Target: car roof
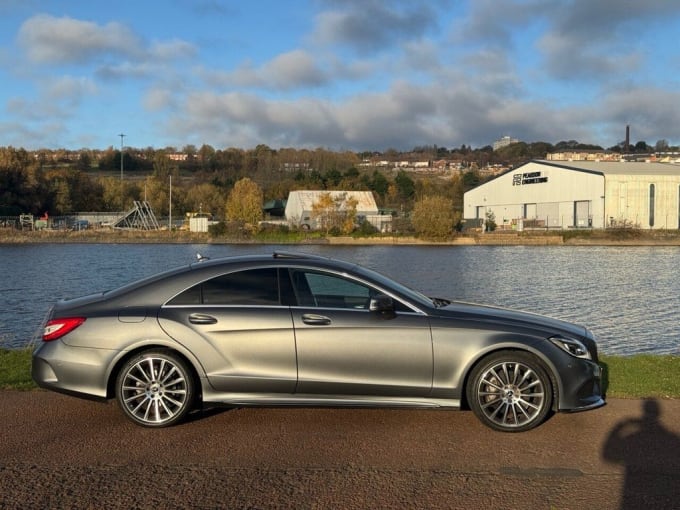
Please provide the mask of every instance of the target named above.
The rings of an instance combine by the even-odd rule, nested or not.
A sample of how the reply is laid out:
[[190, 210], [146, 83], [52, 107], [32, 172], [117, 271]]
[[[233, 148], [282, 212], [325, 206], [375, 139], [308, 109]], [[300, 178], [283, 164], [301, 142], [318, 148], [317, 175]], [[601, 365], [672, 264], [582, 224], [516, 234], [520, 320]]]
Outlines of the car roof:
[[141, 292], [145, 294], [148, 292], [165, 294], [164, 288], [168, 288], [167, 292], [172, 293], [171, 287], [180, 286], [198, 280], [207, 279], [217, 275], [225, 269], [230, 271], [248, 267], [277, 267], [293, 265], [297, 262], [300, 266], [345, 271], [349, 271], [357, 266], [352, 263], [312, 254], [278, 251], [268, 254], [232, 256], [210, 259], [201, 256], [198, 261], [162, 272], [134, 281], [115, 289], [105, 292], [106, 297], [114, 299], [119, 296], [128, 295], [132, 292]]

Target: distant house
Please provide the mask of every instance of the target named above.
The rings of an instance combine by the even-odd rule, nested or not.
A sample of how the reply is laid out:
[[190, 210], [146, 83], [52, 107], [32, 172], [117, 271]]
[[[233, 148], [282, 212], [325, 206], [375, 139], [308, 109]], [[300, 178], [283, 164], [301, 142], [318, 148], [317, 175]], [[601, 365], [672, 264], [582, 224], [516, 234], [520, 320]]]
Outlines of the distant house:
[[328, 193], [335, 201], [342, 202], [341, 209], [349, 198], [356, 200], [356, 216], [358, 221], [365, 220], [381, 231], [390, 230], [387, 226], [391, 221], [391, 216], [380, 214], [372, 192], [368, 191], [333, 191], [311, 190], [290, 191], [285, 209], [285, 217], [289, 224], [304, 229], [317, 230], [319, 227], [312, 213], [314, 204], [318, 202], [321, 196]]

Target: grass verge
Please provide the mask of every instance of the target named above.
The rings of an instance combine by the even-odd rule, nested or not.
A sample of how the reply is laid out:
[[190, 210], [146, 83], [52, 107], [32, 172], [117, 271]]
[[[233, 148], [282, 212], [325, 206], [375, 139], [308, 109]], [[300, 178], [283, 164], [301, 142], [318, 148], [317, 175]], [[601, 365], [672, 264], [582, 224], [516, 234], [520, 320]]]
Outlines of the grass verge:
[[31, 349], [6, 349], [2, 348], [0, 351], [0, 389], [19, 389], [24, 390], [36, 388], [36, 384], [32, 381], [30, 373], [31, 359]]
[[[631, 357], [615, 356], [602, 356], [601, 363], [605, 369], [604, 385], [607, 397], [628, 398], [680, 398], [680, 356], [658, 355], [636, 355]], [[31, 349], [0, 349], [0, 389], [14, 389], [25, 390], [37, 388], [30, 375], [31, 355]]]
[[603, 356], [601, 362], [605, 369], [605, 378], [604, 383], [607, 397], [634, 398], [645, 398], [649, 397], [666, 398], [680, 398], [680, 356], [660, 355], [650, 355], [644, 354], [627, 357], [619, 356]]

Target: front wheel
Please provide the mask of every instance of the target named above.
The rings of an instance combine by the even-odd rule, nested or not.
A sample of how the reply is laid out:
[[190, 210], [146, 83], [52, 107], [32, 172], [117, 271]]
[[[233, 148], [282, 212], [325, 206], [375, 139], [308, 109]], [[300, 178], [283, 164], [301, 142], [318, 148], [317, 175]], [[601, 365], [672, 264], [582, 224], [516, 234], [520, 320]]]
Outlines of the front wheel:
[[509, 351], [493, 354], [483, 360], [472, 371], [467, 389], [467, 400], [472, 410], [481, 422], [493, 429], [506, 432], [521, 432], [535, 427], [544, 421], [552, 406], [553, 388], [549, 377], [539, 360], [529, 353]]
[[130, 359], [122, 368], [116, 380], [116, 397], [120, 406], [129, 418], [139, 425], [150, 427], [163, 427], [175, 424], [183, 420], [192, 409], [194, 400], [195, 385], [191, 372], [184, 361], [170, 351], [162, 350], [150, 350]]

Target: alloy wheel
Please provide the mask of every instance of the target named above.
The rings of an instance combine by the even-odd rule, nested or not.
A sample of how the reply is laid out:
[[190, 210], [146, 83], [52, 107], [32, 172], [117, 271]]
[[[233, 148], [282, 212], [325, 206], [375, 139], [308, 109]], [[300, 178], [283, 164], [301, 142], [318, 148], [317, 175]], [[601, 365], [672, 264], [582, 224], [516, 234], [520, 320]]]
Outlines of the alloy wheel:
[[180, 421], [191, 408], [193, 393], [193, 384], [189, 372], [181, 361], [174, 356], [162, 353], [145, 353], [129, 362], [120, 373], [117, 386], [117, 395], [120, 404], [128, 416], [139, 424], [152, 427], [166, 426]]
[[521, 431], [530, 429], [542, 422], [550, 408], [552, 400], [552, 389], [549, 379], [540, 365], [529, 357], [516, 354], [513, 356], [500, 357], [480, 367], [473, 377], [473, 390], [469, 396], [469, 402], [473, 410], [484, 423], [497, 430], [508, 431]]

